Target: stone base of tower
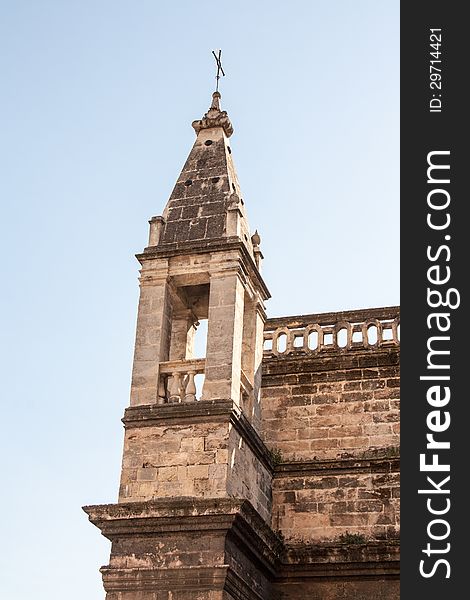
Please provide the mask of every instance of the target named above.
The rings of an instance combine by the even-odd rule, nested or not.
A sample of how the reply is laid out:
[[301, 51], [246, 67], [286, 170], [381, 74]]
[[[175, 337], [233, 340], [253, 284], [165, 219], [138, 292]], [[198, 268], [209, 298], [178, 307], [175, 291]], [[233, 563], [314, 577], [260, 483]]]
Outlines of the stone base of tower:
[[84, 507], [90, 519], [112, 543], [110, 564], [101, 568], [107, 600], [297, 600], [304, 597], [314, 600], [374, 600], [378, 597], [388, 600], [399, 600], [399, 543], [379, 542], [349, 546], [332, 543], [302, 544], [284, 544], [277, 534], [267, 525], [248, 501], [227, 498], [219, 499], [176, 498], [150, 501]]
[[90, 519], [112, 543], [110, 563], [101, 569], [107, 600], [272, 600], [274, 592], [272, 584], [275, 576], [276, 566], [283, 544], [248, 502], [232, 499], [208, 499], [178, 498], [153, 501], [84, 507]]
[[125, 427], [124, 456], [119, 497], [119, 503], [140, 503], [149, 500], [170, 500], [183, 497], [195, 499], [239, 498], [248, 500], [268, 524], [271, 519], [273, 465], [270, 454], [258, 434], [240, 409], [232, 400], [221, 399], [214, 401], [183, 402], [177, 404], [147, 405], [127, 408], [123, 420]]

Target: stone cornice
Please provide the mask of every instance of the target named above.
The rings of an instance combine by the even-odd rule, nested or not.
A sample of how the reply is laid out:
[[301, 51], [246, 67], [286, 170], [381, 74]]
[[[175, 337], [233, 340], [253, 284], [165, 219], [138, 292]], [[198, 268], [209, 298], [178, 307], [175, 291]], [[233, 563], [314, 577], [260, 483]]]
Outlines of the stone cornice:
[[219, 591], [223, 589], [231, 594], [235, 600], [265, 600], [256, 591], [252, 590], [242, 578], [227, 565], [217, 565], [211, 567], [195, 566], [187, 567], [148, 569], [144, 568], [132, 569], [103, 567], [99, 570], [103, 576], [105, 591], [110, 592], [129, 592], [145, 590], [152, 591], [168, 591], [169, 589], [173, 592], [193, 590], [202, 591]]
[[288, 582], [293, 583], [296, 579], [303, 581], [310, 579], [326, 580], [357, 579], [399, 579], [400, 549], [398, 541], [369, 541], [363, 544], [339, 544], [331, 542], [323, 542], [312, 544], [292, 543], [286, 546], [276, 581], [280, 583]]
[[99, 570], [103, 576], [105, 590], [109, 592], [150, 590], [148, 591], [159, 590], [186, 591], [190, 589], [205, 590], [218, 590], [225, 584], [228, 568], [227, 564], [211, 567], [195, 566], [189, 567], [148, 569], [150, 568], [129, 569], [110, 567], [103, 567]]
[[400, 347], [386, 349], [352, 350], [347, 353], [336, 353], [332, 352], [315, 355], [293, 355], [274, 357], [264, 357], [262, 362], [263, 370], [262, 386], [267, 387], [284, 384], [286, 375], [292, 376], [297, 375], [305, 382], [307, 374], [314, 373], [317, 377], [322, 372], [332, 372], [326, 377], [332, 381], [342, 376], [333, 372], [341, 370], [358, 369], [372, 369], [376, 367], [391, 366], [399, 366], [400, 358]]
[[186, 532], [219, 531], [226, 532], [231, 529], [231, 535], [235, 536], [237, 543], [248, 549], [269, 572], [274, 573], [274, 565], [282, 550], [282, 542], [255, 510], [249, 501], [232, 498], [203, 499], [191, 497], [181, 497], [169, 499], [161, 499], [144, 502], [139, 502], [86, 506], [82, 509], [87, 513], [91, 522], [100, 529], [103, 535], [111, 540], [124, 536], [158, 534], [169, 534]]
[[170, 499], [161, 499], [144, 502], [137, 502], [86, 506], [82, 508], [89, 516], [89, 520], [101, 530], [102, 534], [110, 540], [121, 536], [183, 532], [212, 531], [225, 530], [231, 526], [240, 507], [241, 501], [235, 502], [231, 499], [202, 499], [190, 497], [178, 497]]
[[334, 312], [321, 313], [279, 317], [269, 318], [266, 325], [273, 328], [280, 327], [300, 327], [309, 325], [311, 323], [316, 323], [320, 325], [325, 325], [342, 321], [360, 322], [369, 319], [393, 319], [400, 315], [400, 306], [392, 306], [390, 307], [383, 307]]
[[138, 427], [146, 427], [158, 425], [185, 424], [197, 422], [216, 421], [223, 421], [232, 411], [234, 404], [232, 400], [224, 400], [203, 401], [185, 403], [132, 406], [125, 409], [125, 413], [122, 421], [127, 429]]
[[[340, 544], [336, 542], [322, 542], [310, 543], [292, 542], [284, 544], [281, 540], [264, 521], [248, 501], [231, 498], [209, 499], [181, 498], [162, 499], [143, 502], [112, 504], [83, 507], [91, 522], [101, 530], [103, 535], [112, 541], [126, 536], [169, 535], [202, 532], [218, 532], [222, 535], [228, 535], [242, 552], [253, 560], [269, 580], [281, 583], [310, 579], [324, 580], [357, 579], [396, 579], [399, 575], [399, 540], [370, 541], [359, 544]], [[188, 585], [199, 585], [198, 589], [211, 589], [223, 582], [230, 569], [227, 564], [217, 567], [184, 567], [180, 569], [160, 568], [125, 569], [112, 567], [101, 568], [107, 590], [133, 590], [135, 578], [139, 578], [138, 589], [168, 589], [169, 582], [181, 580], [181, 589], [188, 589]], [[233, 571], [232, 584], [239, 589], [245, 585]]]
[[223, 238], [189, 242], [183, 242], [167, 243], [156, 246], [152, 246], [145, 248], [144, 252], [136, 255], [136, 257], [142, 265], [147, 260], [159, 258], [167, 258], [190, 254], [203, 254], [231, 250], [239, 250], [242, 256], [244, 263], [250, 274], [263, 296], [264, 301], [272, 296], [271, 295], [253, 259], [245, 245], [237, 236]]
[[290, 477], [315, 476], [367, 473], [378, 473], [399, 472], [400, 468], [400, 459], [396, 456], [391, 457], [349, 458], [341, 458], [329, 460], [296, 461], [282, 463], [275, 467], [275, 478]]

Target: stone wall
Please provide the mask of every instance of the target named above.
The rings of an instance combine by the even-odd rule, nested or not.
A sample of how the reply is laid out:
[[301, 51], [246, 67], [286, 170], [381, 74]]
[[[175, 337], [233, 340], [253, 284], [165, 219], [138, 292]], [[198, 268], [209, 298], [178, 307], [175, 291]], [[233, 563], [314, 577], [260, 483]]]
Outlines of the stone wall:
[[279, 600], [292, 600], [303, 597], [319, 600], [336, 600], [345, 598], [398, 600], [399, 596], [399, 337], [399, 314], [396, 308], [272, 319], [266, 322], [262, 383], [262, 436], [275, 462], [273, 482], [272, 528], [282, 536], [285, 544], [275, 586]]
[[273, 526], [282, 531], [287, 540], [333, 540], [348, 532], [363, 536], [367, 539], [394, 539], [398, 536], [399, 518], [399, 391], [398, 354], [395, 349], [379, 352], [300, 360], [293, 363], [277, 361], [265, 364], [266, 374], [263, 379], [263, 433], [266, 444], [285, 465], [276, 475], [273, 484]]
[[277, 473], [273, 483], [273, 525], [275, 529], [280, 530], [287, 541], [302, 542], [340, 540], [351, 534], [355, 534], [351, 541], [386, 540], [396, 540], [398, 536], [399, 516], [399, 484], [398, 463], [396, 459], [373, 459], [371, 460], [357, 460], [325, 461], [321, 464], [313, 463], [305, 463], [298, 470], [292, 465], [282, 465]]
[[125, 434], [124, 449], [119, 500], [124, 502], [147, 500], [157, 498], [184, 496], [205, 497], [222, 497], [226, 492], [226, 477], [228, 458], [228, 423], [198, 423], [191, 425], [168, 424], [150, 426], [142, 428], [127, 428]]
[[295, 364], [290, 363], [284, 364], [278, 360], [266, 363], [263, 378], [263, 403], [262, 418], [264, 438], [268, 445], [279, 450], [284, 460], [302, 460], [338, 458], [380, 448], [399, 445], [399, 389], [398, 356], [396, 352], [386, 351], [382, 353], [298, 360]]
[[[375, 450], [399, 445], [399, 370], [398, 309], [371, 309], [346, 313], [333, 313], [269, 320], [266, 325], [266, 340], [275, 345], [264, 353], [262, 385], [262, 410], [263, 436], [266, 443], [282, 455], [283, 460], [292, 461], [319, 459], [332, 459], [367, 454]], [[282, 335], [288, 338], [286, 348], [281, 352], [275, 347]], [[312, 350], [307, 342], [313, 333], [317, 336], [316, 347]], [[371, 327], [375, 329], [375, 342], [369, 341]], [[339, 345], [341, 331], [345, 332], [343, 346]], [[354, 340], [357, 333], [362, 340]], [[295, 345], [298, 339], [303, 345]], [[333, 338], [327, 343], [328, 336]]]
[[153, 499], [186, 497], [201, 498], [214, 498], [235, 497], [248, 499], [265, 521], [270, 521], [272, 500], [271, 487], [272, 474], [268, 455], [260, 439], [246, 418], [235, 407], [231, 401], [217, 401], [213, 403], [183, 403], [176, 405], [154, 405], [127, 409], [124, 421], [126, 425], [119, 502], [140, 502]]
[[227, 492], [229, 496], [247, 499], [257, 510], [263, 519], [270, 523], [272, 510], [272, 472], [267, 463], [268, 456], [264, 459], [247, 441], [248, 435], [231, 425], [230, 429], [228, 446], [229, 450]]
[[[85, 508], [93, 521], [112, 542], [110, 564], [101, 569], [108, 600], [296, 600], [302, 596], [318, 600], [342, 600], [347, 598], [399, 600], [399, 318], [397, 309], [373, 309], [366, 311], [267, 320], [264, 337], [270, 344], [263, 353], [260, 408], [261, 437], [253, 425], [259, 421], [243, 413], [247, 407], [228, 399], [155, 403], [127, 408], [123, 421], [126, 429], [119, 504]], [[316, 347], [309, 346], [312, 333], [316, 336]]]
[[[273, 482], [273, 528], [280, 531], [288, 542], [330, 541], [348, 539], [359, 541], [374, 540], [397, 540], [399, 521], [399, 380], [398, 313], [392, 309], [374, 309], [369, 311], [268, 320], [266, 338], [275, 341], [284, 333], [289, 340], [282, 351], [274, 346], [264, 354], [262, 387], [262, 417], [263, 439], [279, 463]], [[312, 349], [307, 346], [308, 335], [313, 331], [320, 337], [316, 348]], [[342, 348], [339, 344], [339, 333], [342, 328], [347, 332]], [[371, 326], [376, 328], [374, 342], [367, 338]], [[361, 332], [362, 340], [353, 340], [356, 332]], [[295, 337], [302, 337], [302, 346], [295, 344]], [[327, 334], [331, 335], [330, 344], [325, 343]]]

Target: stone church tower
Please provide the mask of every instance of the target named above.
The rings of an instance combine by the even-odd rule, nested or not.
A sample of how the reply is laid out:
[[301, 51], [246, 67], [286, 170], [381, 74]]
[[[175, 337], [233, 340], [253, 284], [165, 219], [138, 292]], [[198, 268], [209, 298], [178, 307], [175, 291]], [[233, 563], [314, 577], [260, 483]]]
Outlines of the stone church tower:
[[[251, 234], [229, 142], [233, 129], [226, 112], [220, 109], [220, 93], [214, 92], [211, 107], [201, 120], [193, 122], [197, 137], [161, 217], [152, 217], [148, 247], [137, 257], [141, 265], [140, 294], [130, 404], [124, 416], [125, 437], [119, 497], [117, 504], [84, 507], [90, 519], [112, 543], [110, 563], [101, 569], [107, 600], [293, 600], [305, 596], [313, 600], [398, 598], [398, 403], [399, 313], [397, 307], [267, 319], [264, 304], [270, 294], [260, 272], [262, 257], [259, 234]], [[200, 322], [207, 319], [206, 358], [194, 358], [194, 340]]]

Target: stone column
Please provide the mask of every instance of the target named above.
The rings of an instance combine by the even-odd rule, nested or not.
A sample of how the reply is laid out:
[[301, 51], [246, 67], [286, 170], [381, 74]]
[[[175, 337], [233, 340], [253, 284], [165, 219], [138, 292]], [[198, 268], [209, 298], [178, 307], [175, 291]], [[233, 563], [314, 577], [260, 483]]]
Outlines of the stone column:
[[202, 396], [202, 400], [225, 399], [231, 399], [239, 405], [243, 323], [244, 299], [245, 289], [237, 271], [225, 271], [217, 273], [211, 273], [209, 303], [207, 344], [205, 378]]
[[149, 266], [144, 265], [141, 275], [139, 303], [131, 391], [131, 406], [152, 404], [157, 402], [159, 370], [159, 363], [168, 359], [169, 338], [171, 323], [171, 306], [167, 281], [168, 261], [164, 260], [155, 265]]
[[164, 219], [160, 216], [153, 216], [149, 221], [150, 226], [149, 231], [149, 239], [148, 246], [155, 246], [159, 243], [163, 226], [164, 224]]
[[261, 300], [258, 300], [254, 309], [255, 314], [254, 333], [254, 381], [253, 385], [254, 405], [252, 425], [259, 431], [261, 430], [261, 394], [262, 372], [262, 365], [264, 341], [264, 331], [266, 319], [265, 311]]
[[184, 360], [193, 358], [194, 332], [194, 314], [189, 310], [175, 312], [172, 313], [171, 336], [169, 360]]

